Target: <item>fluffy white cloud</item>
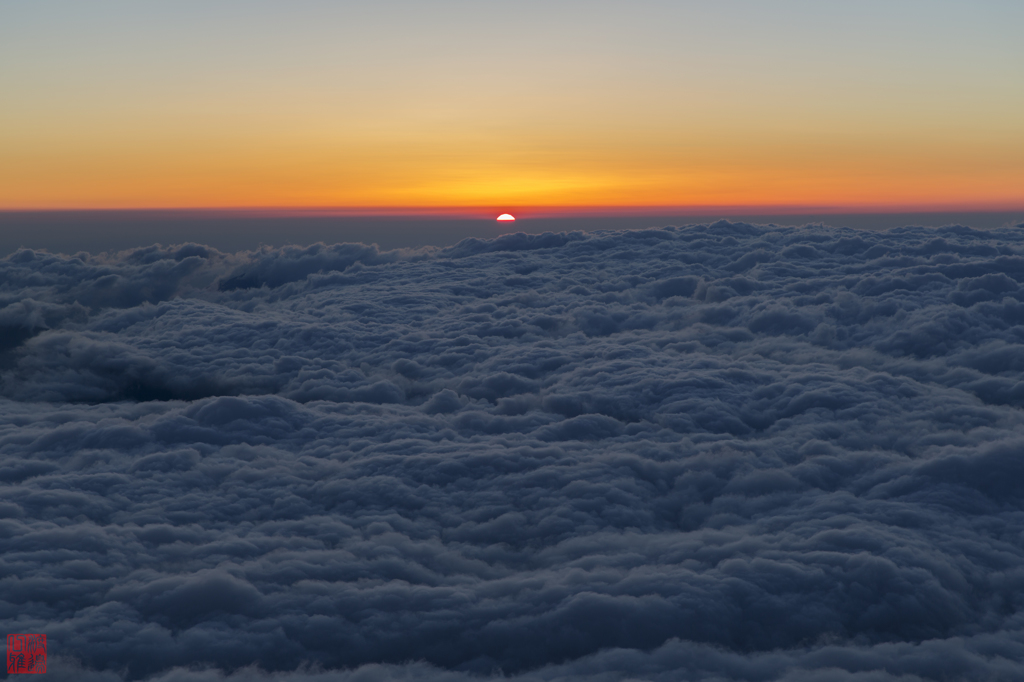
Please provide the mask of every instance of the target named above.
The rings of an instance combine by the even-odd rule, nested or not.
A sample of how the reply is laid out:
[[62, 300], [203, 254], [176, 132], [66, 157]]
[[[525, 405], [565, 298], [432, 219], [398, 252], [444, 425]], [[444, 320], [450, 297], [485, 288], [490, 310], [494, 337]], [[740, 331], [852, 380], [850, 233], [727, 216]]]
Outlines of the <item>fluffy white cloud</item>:
[[722, 224], [618, 233], [514, 235], [442, 249], [386, 252], [351, 244], [224, 254], [202, 246], [152, 247], [103, 258], [22, 251], [0, 262], [0, 614], [7, 632], [46, 632], [56, 679], [263, 680], [469, 680], [501, 672], [519, 679], [858, 680], [1020, 679], [1024, 674], [1024, 496], [1024, 382], [1024, 235], [1016, 231], [909, 228], [878, 233]]

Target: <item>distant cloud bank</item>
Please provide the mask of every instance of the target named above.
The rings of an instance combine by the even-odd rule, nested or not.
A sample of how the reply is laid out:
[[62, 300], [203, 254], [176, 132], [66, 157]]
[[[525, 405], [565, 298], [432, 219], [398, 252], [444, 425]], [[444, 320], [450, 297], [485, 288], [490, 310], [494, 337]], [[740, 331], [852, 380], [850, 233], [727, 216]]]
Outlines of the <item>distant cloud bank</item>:
[[23, 249], [0, 262], [0, 616], [5, 631], [48, 634], [50, 680], [200, 682], [449, 681], [491, 679], [895, 682], [1024, 679], [1024, 230], [775, 228], [723, 222], [705, 226], [605, 233], [516, 234], [439, 249], [384, 251], [357, 243], [227, 254], [196, 244], [138, 249], [113, 256], [64, 257]]

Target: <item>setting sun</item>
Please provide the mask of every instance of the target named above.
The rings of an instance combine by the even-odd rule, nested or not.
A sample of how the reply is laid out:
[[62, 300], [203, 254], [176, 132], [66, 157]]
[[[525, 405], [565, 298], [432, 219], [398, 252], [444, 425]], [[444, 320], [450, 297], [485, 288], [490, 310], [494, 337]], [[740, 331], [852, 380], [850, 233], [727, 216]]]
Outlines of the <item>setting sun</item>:
[[503, 213], [497, 217], [497, 221], [515, 221], [515, 217], [507, 213]]

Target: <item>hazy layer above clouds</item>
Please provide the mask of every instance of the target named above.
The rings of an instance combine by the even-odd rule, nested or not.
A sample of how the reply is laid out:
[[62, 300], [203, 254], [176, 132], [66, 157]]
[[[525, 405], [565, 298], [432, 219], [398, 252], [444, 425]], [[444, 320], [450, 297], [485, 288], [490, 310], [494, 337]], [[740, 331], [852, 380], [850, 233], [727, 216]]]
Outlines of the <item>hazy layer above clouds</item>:
[[520, 679], [809, 680], [1016, 680], [1024, 676], [1024, 519], [1021, 490], [1024, 443], [1024, 232], [913, 228], [876, 232], [719, 223], [678, 229], [506, 236], [432, 250], [388, 251], [352, 244], [226, 254], [195, 244], [76, 259], [23, 250], [0, 262], [0, 620], [8, 632], [47, 632], [54, 679], [269, 680], [469, 680], [500, 673]]

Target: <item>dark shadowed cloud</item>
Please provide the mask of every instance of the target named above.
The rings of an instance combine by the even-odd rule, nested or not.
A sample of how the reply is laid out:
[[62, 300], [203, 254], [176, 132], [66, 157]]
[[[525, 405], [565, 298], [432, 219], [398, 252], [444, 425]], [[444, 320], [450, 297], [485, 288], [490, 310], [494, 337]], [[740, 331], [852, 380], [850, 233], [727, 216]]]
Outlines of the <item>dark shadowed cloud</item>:
[[510, 235], [437, 249], [393, 252], [351, 243], [225, 254], [196, 244], [76, 258], [23, 250], [0, 262], [0, 615], [7, 632], [46, 632], [53, 679], [186, 681], [469, 680], [500, 674], [521, 680], [909, 681], [958, 679], [1015, 680], [1024, 677], [1024, 381], [1024, 233], [1018, 230], [778, 228], [726, 223], [629, 232]]

